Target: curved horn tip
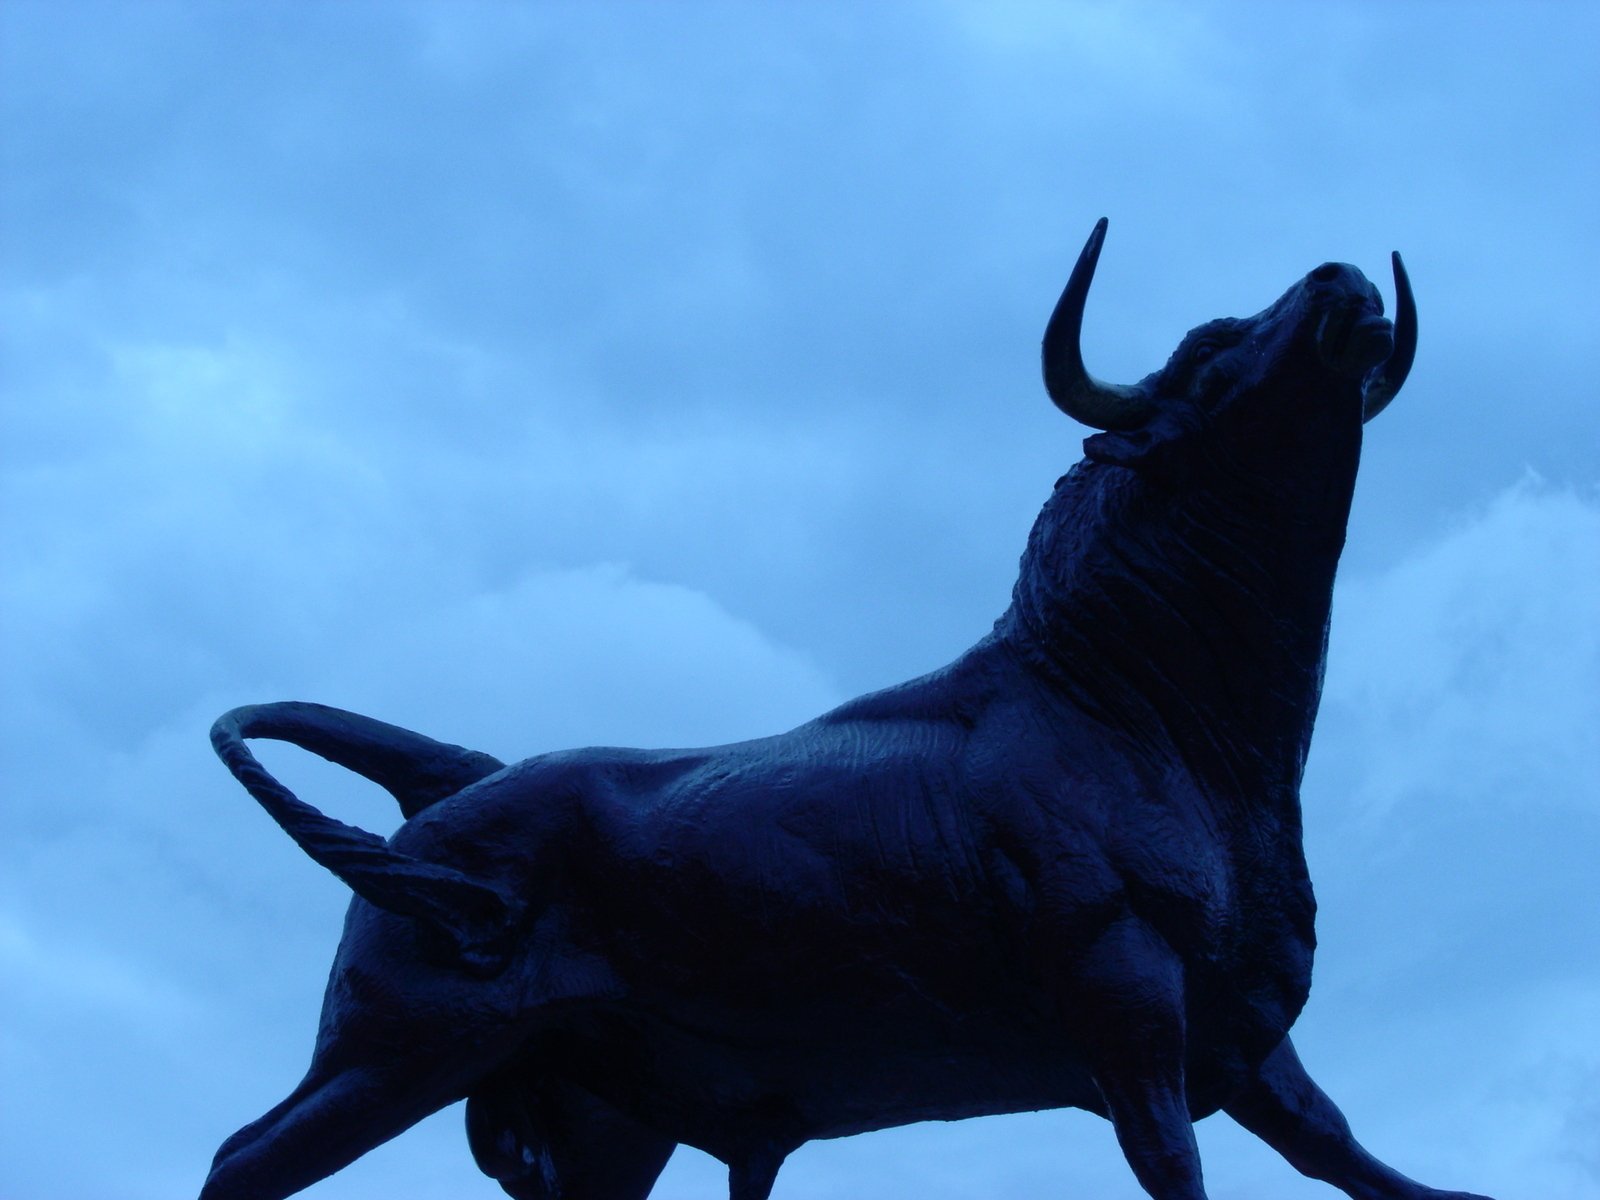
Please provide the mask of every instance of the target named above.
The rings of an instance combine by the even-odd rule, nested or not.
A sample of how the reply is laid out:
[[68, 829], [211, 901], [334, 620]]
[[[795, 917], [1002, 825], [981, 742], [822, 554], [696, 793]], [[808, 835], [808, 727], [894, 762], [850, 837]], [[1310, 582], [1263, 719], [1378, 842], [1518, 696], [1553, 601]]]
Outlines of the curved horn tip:
[[1065, 414], [1089, 426], [1104, 430], [1127, 430], [1139, 427], [1152, 411], [1152, 399], [1137, 386], [1106, 384], [1091, 377], [1085, 367], [1079, 345], [1084, 308], [1109, 220], [1102, 216], [1094, 225], [1047, 324], [1041, 348], [1044, 383], [1051, 400]]
[[1097, 259], [1108, 228], [1108, 218], [1102, 216], [1095, 224], [1086, 242], [1081, 257]]
[[[1408, 306], [1414, 310], [1414, 300], [1408, 272], [1399, 251], [1391, 251], [1391, 263], [1396, 295], [1397, 317], [1401, 306]], [[1415, 315], [1413, 310], [1411, 317]]]
[[1399, 251], [1391, 251], [1395, 293], [1395, 346], [1390, 358], [1368, 389], [1363, 411], [1363, 421], [1370, 421], [1388, 406], [1405, 382], [1413, 362], [1417, 343], [1417, 320], [1415, 300], [1407, 272]]

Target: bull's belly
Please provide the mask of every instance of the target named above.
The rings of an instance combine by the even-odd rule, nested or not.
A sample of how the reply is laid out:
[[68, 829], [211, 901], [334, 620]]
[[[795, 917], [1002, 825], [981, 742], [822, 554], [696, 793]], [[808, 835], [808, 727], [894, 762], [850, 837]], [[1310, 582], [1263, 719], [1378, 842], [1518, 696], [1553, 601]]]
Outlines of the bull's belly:
[[985, 1014], [980, 1028], [963, 1029], [961, 1023], [934, 1022], [920, 1029], [903, 1016], [888, 1021], [868, 1014], [853, 1021], [833, 1020], [727, 1034], [622, 1005], [572, 1018], [541, 1037], [531, 1055], [541, 1063], [665, 1134], [730, 1162], [767, 1146], [788, 1151], [806, 1141], [844, 1136], [916, 1122], [1065, 1107], [1102, 1111], [1099, 1092], [1067, 1038], [1036, 1021]]
[[[619, 999], [567, 1008], [537, 1035], [528, 1060], [533, 1072], [554, 1071], [676, 1140], [732, 1162], [753, 1151], [912, 1123], [1068, 1107], [1104, 1113], [1102, 1097], [1081, 1049], [1094, 1043], [1098, 1031], [1063, 1024], [1061, 1000], [1018, 959], [966, 932], [943, 941], [906, 936], [897, 943], [898, 956], [857, 951], [847, 972], [837, 959], [801, 956], [801, 970], [780, 943], [723, 956], [719, 972], [703, 960], [673, 985], [661, 959], [651, 984], [627, 988]], [[1238, 997], [1195, 993], [1187, 997], [1192, 1025], [1186, 1065], [1191, 1114], [1196, 1120], [1217, 1110], [1286, 1031], [1253, 1004], [1240, 1008]], [[790, 970], [772, 971], [764, 955], [776, 954]], [[826, 962], [836, 970], [831, 974], [810, 970]]]

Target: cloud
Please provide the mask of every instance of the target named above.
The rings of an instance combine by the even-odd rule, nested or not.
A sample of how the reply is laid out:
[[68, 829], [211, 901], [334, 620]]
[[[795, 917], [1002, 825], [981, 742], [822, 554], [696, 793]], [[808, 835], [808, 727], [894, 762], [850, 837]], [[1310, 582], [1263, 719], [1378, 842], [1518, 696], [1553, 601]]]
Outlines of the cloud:
[[481, 730], [508, 754], [580, 744], [696, 745], [759, 736], [800, 722], [842, 698], [800, 654], [774, 645], [754, 626], [731, 617], [704, 595], [688, 588], [633, 579], [621, 566], [603, 565], [591, 568], [525, 573], [503, 589], [468, 596], [430, 611], [394, 617], [352, 632], [334, 672], [310, 685], [369, 708], [384, 701]]
[[[1377, 819], [1399, 804], [1444, 804], [1472, 816], [1472, 804], [1554, 806], [1600, 816], [1595, 793], [1583, 784], [1600, 782], [1600, 628], [1593, 604], [1600, 595], [1600, 508], [1593, 496], [1528, 481], [1502, 494], [1447, 536], [1377, 578], [1353, 580], [1340, 588], [1327, 686], [1328, 719], [1365, 749], [1351, 799]], [[1459, 794], [1441, 797], [1441, 789], [1463, 786]]]
[[1318, 982], [1297, 1036], [1309, 1066], [1328, 1063], [1356, 1129], [1374, 1128], [1413, 1157], [1394, 1161], [1411, 1174], [1497, 1194], [1578, 1197], [1595, 1185], [1589, 1133], [1566, 1118], [1600, 1065], [1600, 988], [1591, 966], [1600, 959], [1600, 927], [1590, 895], [1600, 843], [1600, 638], [1593, 615], [1600, 600], [1600, 497], [1527, 479], [1458, 519], [1449, 530], [1386, 570], [1344, 580], [1338, 587], [1325, 698], [1305, 790], [1308, 853], [1320, 900]]
[[[758, 471], [727, 432], [629, 449], [546, 423], [531, 462], [518, 460], [514, 435], [472, 460], [429, 437], [375, 437], [319, 405], [305, 352], [264, 336], [158, 337], [108, 330], [70, 294], [53, 293], [32, 305], [38, 328], [74, 328], [98, 353], [77, 364], [63, 348], [33, 359], [26, 404], [11, 409], [4, 557], [6, 664], [0, 754], [8, 786], [0, 836], [0, 1075], [36, 1116], [27, 1135], [0, 1134], [0, 1190], [9, 1195], [164, 1196], [192, 1191], [217, 1141], [286, 1092], [304, 1059], [347, 892], [280, 835], [212, 759], [204, 734], [211, 719], [232, 704], [294, 696], [350, 706], [509, 758], [583, 743], [690, 744], [735, 740], [799, 723], [843, 698], [819, 665], [699, 589], [651, 578], [621, 561], [594, 558], [595, 539], [572, 525], [647, 524], [667, 483], [702, 467], [701, 494], [683, 489], [684, 510], [712, 509]], [[271, 745], [261, 755], [307, 798], [342, 817], [388, 832], [400, 819], [389, 797], [312, 757]], [[417, 1135], [452, 1148], [423, 1165], [379, 1158], [371, 1168], [388, 1191], [432, 1178], [443, 1196], [469, 1167], [455, 1115]], [[586, 455], [628, 473], [636, 487], [605, 490]], [[538, 479], [526, 511], [507, 508], [505, 496], [526, 474]], [[100, 1130], [94, 1156], [67, 1144], [86, 1125]], [[554, 525], [554, 541], [522, 532]], [[808, 469], [791, 445], [790, 468]]]
[[[214, 662], [206, 698], [182, 708], [121, 751], [85, 723], [49, 719], [70, 698], [24, 685], [13, 701], [45, 710], [31, 728], [54, 732], [47, 753], [14, 781], [33, 788], [7, 814], [0, 899], [2, 1069], [13, 1087], [26, 1086], [35, 1112], [57, 1114], [6, 1150], [6, 1194], [152, 1195], [192, 1189], [216, 1142], [285, 1093], [309, 1053], [309, 1035], [348, 892], [305, 859], [211, 759], [204, 735], [207, 721], [229, 704], [263, 699], [252, 663]], [[717, 742], [765, 733], [809, 718], [840, 698], [813, 665], [690, 589], [638, 580], [618, 566], [525, 573], [501, 590], [374, 604], [369, 622], [353, 619], [321, 642], [296, 648], [273, 671], [303, 697], [347, 705], [513, 757], [595, 741], [658, 744]], [[400, 821], [392, 802], [364, 783], [296, 751], [263, 745], [262, 757], [307, 799], [340, 816], [386, 832]], [[433, 1171], [441, 1196], [466, 1165], [453, 1117], [448, 1119], [457, 1171], [439, 1156], [421, 1170], [379, 1157], [363, 1178], [412, 1183]], [[58, 1141], [85, 1122], [116, 1124], [96, 1155], [73, 1154]], [[134, 700], [149, 694], [136, 676], [123, 682]], [[126, 1110], [132, 1096], [145, 1096], [136, 1114]]]

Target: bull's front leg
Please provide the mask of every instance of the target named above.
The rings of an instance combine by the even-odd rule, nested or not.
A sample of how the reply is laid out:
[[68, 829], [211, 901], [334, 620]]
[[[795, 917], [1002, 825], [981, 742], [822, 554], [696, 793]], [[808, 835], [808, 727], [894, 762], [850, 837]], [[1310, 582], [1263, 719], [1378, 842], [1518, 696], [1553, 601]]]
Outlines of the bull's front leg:
[[1156, 1200], [1205, 1200], [1200, 1160], [1185, 1092], [1185, 1039], [1182, 965], [1167, 943], [1145, 923], [1128, 915], [1111, 926], [1071, 968], [1071, 978], [1062, 978], [1068, 1019], [1080, 1033], [1091, 1073], [1104, 1100], [1120, 1146], [1139, 1183]]
[[1236, 1121], [1268, 1143], [1302, 1174], [1330, 1183], [1357, 1200], [1488, 1200], [1475, 1194], [1434, 1189], [1413, 1181], [1374, 1157], [1357, 1142], [1340, 1110], [1307, 1074], [1287, 1036], [1262, 1065], [1253, 1080], [1224, 1109]]

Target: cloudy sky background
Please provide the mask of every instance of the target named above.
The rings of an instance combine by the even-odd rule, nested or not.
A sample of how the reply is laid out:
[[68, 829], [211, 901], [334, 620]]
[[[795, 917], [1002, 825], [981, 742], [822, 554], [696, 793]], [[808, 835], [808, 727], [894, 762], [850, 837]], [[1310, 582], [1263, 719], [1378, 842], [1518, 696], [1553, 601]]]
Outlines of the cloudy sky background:
[[[208, 722], [235, 703], [298, 697], [349, 707], [510, 758], [581, 743], [702, 744], [778, 730], [854, 694], [937, 666], [981, 635], [1004, 606], [1030, 520], [1085, 434], [1050, 407], [1037, 380], [1037, 337], [1083, 239], [1102, 213], [1112, 225], [1087, 319], [1086, 355], [1103, 378], [1144, 375], [1200, 320], [1255, 312], [1321, 260], [1355, 261], [1389, 294], [1387, 251], [1403, 250], [1420, 299], [1422, 347], [1406, 394], [1370, 429], [1337, 603], [1327, 696], [1305, 795], [1308, 850], [1322, 905], [1317, 983], [1295, 1039], [1374, 1152], [1425, 1181], [1532, 1200], [1600, 1195], [1600, 743], [1600, 416], [1594, 270], [1600, 263], [1598, 12], [1593, 4], [301, 4], [7, 3], [0, 9], [0, 323], [3, 327], [0, 889], [0, 1194], [11, 1200], [151, 1200], [195, 1193], [217, 1142], [277, 1101], [302, 1074], [347, 892], [294, 849], [209, 755]], [[804, 1148], [779, 1176], [778, 1198], [1141, 1196], [1105, 1123], [1064, 1112], [907, 1129]], [[472, 1165], [452, 1109], [306, 1193], [332, 1200], [498, 1196]], [[1215, 1198], [1331, 1196], [1219, 1116], [1199, 1128]], [[265, 745], [262, 757], [313, 803], [383, 832], [397, 822], [386, 796], [306, 756]], [[721, 1166], [682, 1149], [657, 1191], [669, 1200], [720, 1194]]]

